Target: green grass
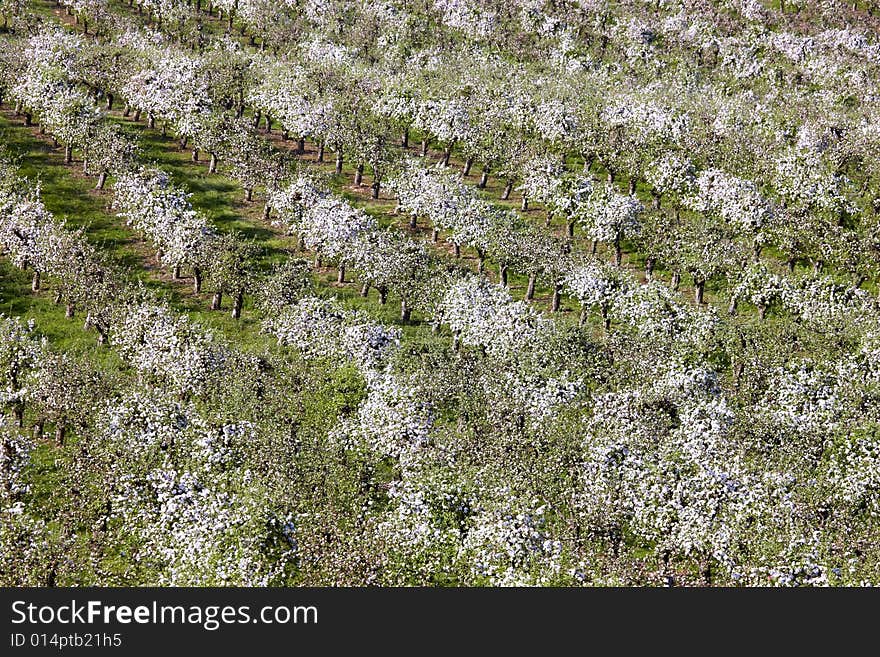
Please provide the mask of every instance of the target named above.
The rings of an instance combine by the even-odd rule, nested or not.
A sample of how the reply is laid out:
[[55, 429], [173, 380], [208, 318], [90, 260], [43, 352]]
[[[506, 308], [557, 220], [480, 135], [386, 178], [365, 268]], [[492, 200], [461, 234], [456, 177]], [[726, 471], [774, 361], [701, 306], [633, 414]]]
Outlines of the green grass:
[[141, 264], [139, 255], [135, 246], [137, 239], [112, 213], [108, 207], [110, 200], [109, 192], [94, 190], [95, 180], [82, 175], [80, 167], [63, 165], [63, 148], [53, 148], [51, 138], [35, 136], [36, 129], [24, 127], [21, 121], [11, 120], [9, 112], [1, 112], [0, 117], [0, 140], [21, 159], [21, 175], [41, 185], [42, 199], [48, 210], [59, 220], [64, 221], [69, 228], [85, 228], [87, 237], [91, 243], [107, 251], [120, 265], [135, 267]]

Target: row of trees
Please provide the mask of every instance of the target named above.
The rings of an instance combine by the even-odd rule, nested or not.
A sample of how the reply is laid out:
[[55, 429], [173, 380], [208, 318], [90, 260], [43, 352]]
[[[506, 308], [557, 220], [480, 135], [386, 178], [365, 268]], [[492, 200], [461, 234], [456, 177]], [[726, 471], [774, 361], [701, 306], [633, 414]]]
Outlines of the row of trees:
[[[402, 300], [402, 320], [414, 308], [436, 328], [389, 326], [337, 299], [311, 281], [309, 262], [290, 257], [243, 289], [213, 272], [252, 272], [256, 253], [226, 245], [166, 174], [133, 161], [111, 172], [116, 209], [159, 250], [164, 266], [204, 270], [212, 288], [233, 296], [252, 288], [264, 339], [237, 325], [235, 345], [156, 299], [109, 266], [75, 304], [105, 323], [101, 357], [56, 351], [33, 328], [15, 319], [0, 319], [2, 511], [0, 577], [6, 583], [268, 584], [860, 584], [880, 582], [877, 555], [880, 310], [870, 288], [871, 150], [857, 149], [874, 101], [855, 81], [873, 74], [872, 43], [844, 34], [756, 28], [753, 3], [715, 3], [720, 18], [658, 6], [437, 2], [426, 8], [308, 2], [300, 12], [241, 0], [209, 8], [253, 29], [267, 14], [282, 19], [272, 40], [297, 46], [269, 57], [224, 38], [190, 41], [178, 16], [213, 21], [180, 2], [138, 4], [169, 35], [200, 48], [187, 53], [155, 33], [109, 26], [98, 41], [62, 36], [41, 47], [37, 65], [20, 66], [38, 93], [20, 107], [39, 118], [70, 99], [90, 126], [95, 94], [174, 130], [183, 147], [208, 153], [247, 189], [265, 191], [269, 218], [365, 286]], [[544, 314], [402, 230], [381, 228], [381, 219], [333, 193], [319, 176], [281, 166], [254, 120], [266, 131], [278, 121], [291, 138], [316, 140], [392, 189], [411, 221], [498, 266], [499, 283], [518, 273], [550, 284], [556, 309], [564, 291], [583, 304], [581, 325]], [[48, 286], [63, 278], [60, 261], [45, 245], [68, 235], [41, 205], [37, 188], [6, 168], [0, 237], [12, 261], [44, 272]], [[551, 219], [500, 208], [466, 183], [475, 164], [523, 192], [527, 205], [542, 204]], [[411, 131], [443, 150], [439, 167], [396, 155]], [[687, 304], [673, 289], [688, 273], [698, 298], [726, 283], [726, 304]], [[842, 104], [830, 98], [844, 84], [816, 68], [819, 56], [843, 75], [853, 97]], [[42, 439], [44, 425], [56, 428], [56, 446]], [[404, 54], [422, 66], [420, 73], [400, 65]], [[646, 282], [631, 271], [644, 258]], [[435, 34], [414, 25], [426, 15]]]
[[[582, 182], [550, 159], [548, 169], [528, 153], [550, 147], [580, 154], [588, 161], [599, 162], [613, 178], [624, 172], [632, 191], [644, 179], [661, 214], [643, 240], [655, 252], [646, 254], [650, 271], [658, 265], [693, 276], [698, 298], [707, 281], [723, 273], [725, 260], [750, 261], [746, 248], [760, 254], [768, 243], [784, 251], [790, 267], [809, 259], [817, 269], [829, 264], [848, 273], [857, 285], [873, 278], [876, 215], [853, 196], [846, 179], [833, 169], [835, 154], [819, 144], [809, 145], [808, 132], [816, 128], [805, 124], [803, 137], [795, 147], [761, 137], [760, 153], [772, 153], [778, 161], [752, 162], [747, 169], [762, 174], [772, 166], [773, 189], [766, 196], [754, 183], [715, 167], [702, 171], [679, 153], [687, 150], [705, 161], [720, 160], [728, 167], [737, 149], [704, 147], [721, 136], [723, 148], [734, 147], [718, 120], [713, 125], [714, 137], [702, 136], [696, 118], [712, 108], [670, 107], [668, 93], [646, 102], [628, 95], [592, 108], [605, 123], [576, 120], [577, 105], [566, 111], [563, 100], [545, 109], [579, 135], [570, 140], [546, 137], [520, 151], [518, 145], [537, 138], [528, 121], [540, 113], [523, 92], [517, 113], [524, 118], [501, 120], [511, 128], [490, 142], [510, 153], [519, 152], [511, 176], [524, 178], [525, 198], [541, 199], [573, 228], [579, 220], [570, 195], [584, 193]], [[440, 106], [430, 97], [419, 101], [413, 88], [394, 89], [402, 83], [395, 79], [384, 93], [384, 80], [354, 83], [351, 71], [361, 65], [348, 54], [309, 48], [297, 67], [249, 55], [236, 46], [220, 41], [209, 54], [210, 70], [190, 56], [164, 54], [141, 37], [137, 46], [155, 65], [138, 64], [125, 85], [144, 112], [176, 124], [183, 144], [198, 131], [215, 157], [224, 134], [246, 135], [227, 148], [232, 175], [241, 181], [249, 198], [256, 183], [284, 180], [284, 167], [239, 117], [246, 101], [257, 108], [256, 119], [280, 120], [286, 132], [334, 146], [339, 168], [346, 151], [356, 162], [373, 166], [375, 195], [394, 164], [396, 136], [416, 125], [408, 116], [435, 116]], [[614, 216], [591, 229], [590, 235], [618, 242], [635, 228], [631, 220]], [[698, 234], [706, 244], [697, 250], [682, 250], [682, 238], [657, 244], [656, 235], [670, 231]], [[466, 137], [446, 137], [446, 128], [429, 129], [427, 119], [420, 119], [416, 127], [450, 147], [454, 142], [469, 153]], [[248, 92], [250, 77], [257, 68], [268, 71], [265, 80]], [[724, 199], [742, 195], [756, 200], [723, 207]], [[488, 108], [510, 107], [497, 96], [484, 99]], [[380, 98], [373, 112], [354, 98]], [[494, 129], [488, 124], [476, 130], [477, 140], [487, 137]], [[613, 208], [614, 190], [608, 189], [603, 203]], [[499, 157], [486, 154], [476, 156], [489, 166]], [[725, 232], [713, 228], [719, 217], [729, 228]], [[214, 109], [226, 107], [236, 108], [230, 117]], [[637, 160], [617, 165], [610, 160], [631, 157]], [[603, 147], [603, 135], [620, 136]], [[493, 123], [488, 111], [480, 110], [479, 116]]]

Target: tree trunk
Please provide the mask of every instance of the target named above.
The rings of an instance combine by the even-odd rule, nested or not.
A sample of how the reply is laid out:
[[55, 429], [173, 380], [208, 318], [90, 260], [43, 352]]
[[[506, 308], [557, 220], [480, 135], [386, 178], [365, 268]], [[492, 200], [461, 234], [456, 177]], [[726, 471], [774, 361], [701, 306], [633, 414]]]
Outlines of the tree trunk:
[[323, 162], [324, 160], [324, 150], [325, 150], [323, 141], [318, 145], [317, 156], [317, 162]]
[[41, 284], [40, 271], [35, 270], [33, 274], [31, 287], [33, 292], [37, 292], [40, 290]]
[[96, 324], [95, 328], [98, 333], [97, 340], [97, 344], [101, 345], [106, 344], [108, 340], [108, 336], [106, 331], [102, 328], [100, 324]]
[[232, 310], [231, 315], [233, 319], [238, 319], [241, 317], [241, 313], [243, 305], [243, 291], [239, 290], [235, 296]]
[[422, 157], [426, 157], [428, 149], [428, 141], [424, 138], [421, 143], [421, 149], [420, 154]]
[[150, 113], [148, 116], [148, 126], [146, 126], [150, 129], [155, 129], [155, 124], [156, 118], [154, 114]]
[[478, 273], [483, 273], [485, 268], [485, 254], [480, 248], [476, 249], [478, 256]]
[[453, 145], [451, 143], [445, 147], [443, 157], [441, 163], [444, 167], [448, 167], [452, 149]]
[[729, 302], [728, 309], [728, 314], [731, 316], [735, 316], [737, 312], [738, 300], [737, 296], [732, 295]]
[[630, 195], [634, 195], [636, 191], [637, 185], [637, 181], [635, 177], [634, 176], [629, 178], [629, 185], [628, 189]]
[[185, 135], [180, 138], [179, 142], [179, 146], [180, 150], [184, 150], [187, 148], [188, 140], [188, 136]]
[[652, 281], [653, 272], [655, 265], [655, 258], [651, 256], [647, 256], [645, 264], [645, 277], [647, 281]]
[[588, 310], [586, 306], [582, 306], [581, 311], [579, 315], [578, 325], [581, 326], [585, 325], [588, 314]]
[[354, 178], [354, 186], [361, 186], [363, 177], [364, 167], [363, 163], [362, 163], [357, 165], [357, 166]]
[[297, 142], [297, 149], [296, 154], [301, 155], [305, 154], [305, 140], [304, 138], [300, 138]]
[[695, 295], [695, 300], [696, 304], [701, 305], [703, 304], [703, 300], [705, 284], [705, 281], [700, 280], [696, 280], [694, 283], [695, 287], [694, 291]]
[[75, 313], [75, 308], [73, 303], [67, 303], [65, 309], [65, 317], [69, 319], [74, 317]]
[[550, 312], [558, 312], [560, 308], [562, 287], [561, 283], [554, 283], [554, 288], [551, 305]]
[[316, 252], [314, 260], [314, 268], [318, 269], [322, 267], [322, 258], [320, 254]]
[[265, 222], [269, 222], [271, 213], [271, 206], [267, 203], [265, 203], [262, 215], [262, 220]]
[[375, 179], [371, 186], [371, 199], [378, 199], [380, 190], [380, 182]]
[[521, 205], [521, 211], [524, 212], [528, 211], [528, 200], [525, 194], [522, 196]]
[[341, 149], [336, 152], [335, 165], [335, 172], [337, 175], [342, 173], [343, 167], [343, 161], [344, 157]]
[[410, 321], [411, 314], [411, 310], [409, 307], [405, 298], [401, 299], [401, 312], [400, 316], [401, 322], [406, 323]]
[[199, 160], [199, 150], [194, 148], [192, 151], [191, 156], [191, 161], [194, 162], [198, 162]]
[[465, 177], [469, 176], [472, 167], [474, 163], [474, 158], [469, 156], [466, 160], [463, 170], [463, 176]]
[[461, 248], [459, 244], [454, 244], [454, 254], [456, 258], [460, 258], [461, 256]]
[[531, 300], [534, 298], [536, 279], [536, 274], [530, 274], [528, 280], [527, 289], [525, 299], [527, 300]]
[[258, 109], [255, 111], [253, 123], [253, 128], [256, 129], [259, 127], [259, 124], [262, 117], [262, 110]]
[[366, 298], [368, 295], [370, 286], [369, 283], [363, 283], [362, 288], [361, 286], [360, 296]]
[[484, 167], [482, 171], [480, 180], [477, 186], [477, 188], [481, 189], [485, 189], [487, 185], [488, 181], [489, 174], [490, 172], [488, 167]]
[[216, 154], [212, 152], [210, 155], [209, 170], [209, 174], [215, 174], [217, 170], [217, 159]]
[[403, 132], [401, 141], [401, 145], [403, 149], [408, 149], [409, 145], [409, 128], [405, 128]]
[[195, 294], [200, 294], [201, 290], [202, 280], [202, 275], [201, 271], [199, 267], [193, 267], [193, 290]]
[[97, 184], [95, 188], [99, 190], [103, 189], [106, 182], [107, 176], [107, 171], [102, 171], [99, 175]]
[[64, 441], [66, 433], [66, 427], [61, 424], [57, 424], [55, 431], [55, 441], [58, 446], [61, 447], [64, 445]]
[[499, 281], [502, 286], [506, 288], [508, 285], [508, 264], [502, 264], [499, 269]]
[[614, 262], [617, 267], [620, 267], [622, 262], [622, 250], [619, 237], [614, 242], [615, 253], [614, 258]]
[[760, 320], [763, 321], [766, 319], [766, 314], [768, 309], [767, 305], [762, 304], [758, 306], [759, 316]]
[[106, 108], [108, 111], [113, 109], [114, 98], [113, 94], [109, 93], [108, 93], [106, 97], [107, 101], [106, 104]]
[[513, 180], [508, 180], [501, 197], [501, 200], [508, 200], [513, 186]]
[[181, 277], [181, 268], [179, 264], [173, 267], [173, 269], [172, 276], [174, 280], [179, 280]]
[[222, 291], [216, 291], [213, 296], [210, 308], [213, 311], [221, 309], [222, 303], [222, 295], [223, 295]]
[[432, 241], [436, 244], [439, 240], [440, 231], [435, 227], [436, 228], [432, 228]]
[[248, 187], [244, 189], [245, 193], [245, 199], [248, 203], [253, 201], [253, 189], [254, 188]]
[[346, 273], [345, 264], [341, 262], [338, 266], [338, 272], [337, 283], [341, 284], [345, 283], [345, 275]]
[[609, 309], [606, 304], [601, 304], [600, 308], [603, 321], [603, 329], [607, 334], [610, 330], [610, 322]]
[[65, 145], [65, 149], [64, 162], [66, 164], [70, 164], [72, 161], [72, 147], [69, 145]]
[[410, 216], [409, 220], [409, 224], [408, 224], [411, 229], [416, 229], [417, 227], [417, 216], [413, 214], [413, 215]]
[[673, 291], [677, 291], [679, 289], [681, 277], [680, 273], [676, 271], [672, 275], [671, 286]]
[[137, 123], [138, 122], [139, 122], [141, 117], [141, 113], [142, 113], [140, 109], [136, 109], [133, 118], [133, 122]]
[[384, 306], [387, 302], [388, 294], [388, 288], [385, 286], [383, 286], [378, 288], [379, 295], [380, 299], [380, 304]]

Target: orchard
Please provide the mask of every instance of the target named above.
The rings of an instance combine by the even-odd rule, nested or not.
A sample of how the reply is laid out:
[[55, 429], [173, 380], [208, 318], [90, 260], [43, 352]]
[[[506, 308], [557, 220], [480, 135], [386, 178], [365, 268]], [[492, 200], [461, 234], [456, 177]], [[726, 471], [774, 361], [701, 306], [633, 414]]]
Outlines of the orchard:
[[0, 584], [7, 586], [859, 586], [880, 584], [880, 71], [880, 14], [865, 0], [476, 1], [29, 0], [0, 3]]

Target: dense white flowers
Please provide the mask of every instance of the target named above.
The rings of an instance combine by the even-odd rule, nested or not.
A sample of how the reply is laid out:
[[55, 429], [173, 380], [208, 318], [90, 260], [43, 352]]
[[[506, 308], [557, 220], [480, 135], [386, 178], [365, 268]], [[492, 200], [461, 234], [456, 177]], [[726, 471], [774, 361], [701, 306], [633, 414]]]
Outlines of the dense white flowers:
[[625, 291], [632, 286], [632, 281], [617, 269], [597, 261], [578, 266], [565, 276], [563, 283], [568, 292], [577, 299], [586, 308], [598, 308], [604, 319], [608, 319], [608, 314], [613, 305], [623, 301]]
[[175, 314], [161, 305], [144, 304], [121, 309], [112, 334], [112, 340], [124, 358], [128, 359], [138, 370], [156, 377], [177, 392], [185, 394], [200, 394], [210, 381], [212, 376], [222, 369], [227, 356], [227, 350], [213, 335], [195, 325], [185, 316]]
[[501, 356], [519, 351], [534, 341], [541, 332], [548, 329], [547, 321], [523, 301], [514, 301], [505, 289], [491, 284], [481, 277], [468, 277], [452, 285], [445, 294], [440, 305], [440, 316], [463, 344], [481, 348], [491, 355]]
[[726, 173], [716, 169], [701, 171], [695, 181], [695, 194], [686, 199], [687, 205], [697, 211], [707, 213], [717, 213], [720, 218], [741, 232], [753, 233], [761, 229], [772, 218], [772, 209], [753, 182]]
[[689, 160], [674, 152], [667, 152], [652, 162], [646, 170], [646, 177], [649, 183], [660, 193], [673, 193], [684, 196], [692, 192], [696, 179], [696, 173], [695, 168]]
[[159, 586], [268, 586], [284, 567], [285, 560], [292, 555], [292, 548], [278, 560], [267, 561], [262, 550], [268, 523], [279, 524], [251, 491], [227, 492], [198, 473], [177, 470], [166, 464], [148, 472], [146, 485], [126, 490], [118, 499], [120, 519], [127, 523], [134, 537], [143, 544], [137, 558], [160, 569]]
[[841, 395], [842, 382], [851, 374], [846, 369], [836, 372], [805, 362], [792, 364], [789, 368], [778, 370], [772, 374], [772, 381], [765, 398], [758, 407], [758, 415], [763, 415], [778, 428], [792, 434], [815, 434], [824, 435], [834, 430], [841, 418], [844, 405]]
[[639, 218], [644, 209], [642, 203], [632, 196], [627, 196], [616, 192], [611, 185], [595, 186], [586, 202], [577, 207], [576, 216], [590, 239], [597, 242], [604, 242], [619, 247], [621, 240], [638, 234], [640, 227]]
[[193, 209], [186, 193], [176, 188], [171, 182], [167, 174], [159, 170], [141, 170], [124, 173], [117, 178], [114, 188], [114, 205], [128, 224], [145, 235], [159, 249], [159, 257], [163, 264], [174, 266], [188, 265], [197, 266], [203, 262], [209, 241], [215, 236], [205, 216]]
[[[561, 544], [550, 537], [546, 530], [547, 507], [543, 506], [527, 506], [523, 509], [511, 499], [511, 503], [482, 509], [471, 519], [473, 527], [463, 540], [461, 550], [473, 563], [477, 575], [486, 578], [486, 583], [495, 586], [520, 586], [550, 583], [560, 570]], [[502, 490], [494, 493], [502, 498], [511, 494], [507, 491]]]
[[280, 344], [294, 346], [307, 358], [334, 358], [352, 362], [365, 373], [380, 369], [400, 343], [400, 331], [394, 328], [382, 326], [368, 319], [360, 313], [348, 311], [336, 302], [306, 296], [294, 305], [286, 307], [265, 321], [264, 330], [276, 336]]
[[420, 399], [420, 390], [392, 375], [373, 377], [368, 383], [367, 396], [358, 408], [356, 415], [351, 419], [342, 423], [336, 430], [339, 438], [353, 446], [361, 445], [385, 455], [398, 458], [405, 456], [406, 452], [422, 447], [428, 442], [433, 422], [430, 406]]

